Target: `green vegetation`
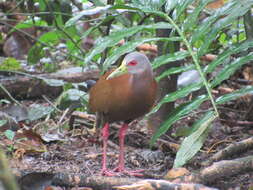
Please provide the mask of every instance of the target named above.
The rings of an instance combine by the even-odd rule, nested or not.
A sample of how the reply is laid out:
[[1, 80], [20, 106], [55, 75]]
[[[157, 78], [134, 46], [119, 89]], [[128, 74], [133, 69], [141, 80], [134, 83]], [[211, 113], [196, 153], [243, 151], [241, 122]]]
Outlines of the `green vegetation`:
[[10, 58], [6, 58], [2, 63], [1, 65], [0, 63], [0, 70], [21, 70], [21, 67], [20, 62], [15, 59], [16, 58], [8, 57]]

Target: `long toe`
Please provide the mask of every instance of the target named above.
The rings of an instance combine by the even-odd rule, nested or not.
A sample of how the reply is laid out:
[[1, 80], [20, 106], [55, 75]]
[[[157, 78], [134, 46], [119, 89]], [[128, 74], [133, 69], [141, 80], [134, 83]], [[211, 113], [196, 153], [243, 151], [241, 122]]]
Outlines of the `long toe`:
[[116, 167], [117, 168], [113, 169], [113, 172], [116, 172], [120, 174], [125, 174], [126, 175], [140, 177], [145, 176], [141, 173], [145, 171], [143, 170], [133, 170], [135, 171], [128, 170], [124, 169], [126, 168]]
[[125, 174], [127, 174], [125, 175], [140, 177], [145, 176], [141, 173], [145, 170], [137, 170], [133, 171], [125, 170], [121, 172]]
[[105, 169], [107, 170], [102, 170], [101, 173], [101, 175], [108, 176], [109, 177], [118, 176], [119, 174], [112, 171]]

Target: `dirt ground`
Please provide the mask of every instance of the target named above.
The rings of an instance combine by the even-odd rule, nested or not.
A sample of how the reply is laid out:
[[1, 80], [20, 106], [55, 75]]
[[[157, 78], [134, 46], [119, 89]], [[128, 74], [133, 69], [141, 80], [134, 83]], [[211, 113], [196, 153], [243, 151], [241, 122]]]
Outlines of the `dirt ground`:
[[[14, 158], [10, 155], [11, 168], [18, 173], [43, 172], [58, 173], [79, 174], [91, 176], [100, 176], [102, 153], [102, 144], [101, 140], [96, 138], [89, 133], [88, 128], [82, 125], [77, 125], [74, 130], [61, 130], [61, 140], [53, 141], [48, 143], [44, 142], [43, 143], [48, 151], [42, 152], [27, 152]], [[144, 120], [138, 123], [134, 122], [131, 126], [126, 137], [126, 153], [125, 158], [127, 167], [135, 170], [140, 169], [144, 169], [144, 178], [162, 178], [172, 166], [178, 146], [172, 147], [165, 142], [172, 142], [179, 145], [183, 138], [174, 136], [180, 126], [190, 126], [194, 120], [194, 118], [198, 118], [210, 105], [204, 103], [199, 110], [190, 117], [186, 117], [176, 124], [170, 132], [171, 136], [163, 137], [164, 140], [158, 141], [152, 149], [149, 148], [149, 140], [152, 134], [146, 129]], [[201, 150], [185, 167], [190, 171], [197, 171], [201, 169], [200, 163], [208, 158], [216, 152], [235, 142], [251, 137], [253, 133], [252, 126], [239, 125], [232, 122], [225, 122], [221, 119], [215, 121], [207, 139]], [[253, 188], [253, 172], [246, 172], [248, 173], [239, 174], [225, 178], [220, 179], [207, 185], [211, 187], [215, 187], [222, 190], [245, 189], [249, 189]], [[112, 125], [110, 131], [110, 138], [108, 150], [108, 168], [116, 168], [118, 157], [118, 131], [120, 123]], [[240, 120], [240, 116], [237, 112], [243, 112], [242, 100], [238, 100], [231, 104], [219, 108], [224, 118], [229, 117], [233, 121]], [[235, 158], [253, 154], [253, 150], [239, 155], [235, 155]], [[238, 110], [238, 105], [242, 110]]]

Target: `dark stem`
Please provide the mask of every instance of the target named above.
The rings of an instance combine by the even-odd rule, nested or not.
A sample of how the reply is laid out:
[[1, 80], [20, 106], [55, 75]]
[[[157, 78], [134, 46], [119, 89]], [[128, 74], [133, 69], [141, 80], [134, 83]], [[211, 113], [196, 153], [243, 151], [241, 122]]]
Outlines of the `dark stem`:
[[[103, 51], [102, 55], [99, 67], [100, 67], [100, 70], [103, 70], [103, 64], [107, 56], [108, 52], [108, 48], [106, 48], [104, 52]], [[110, 33], [111, 25], [114, 20], [113, 18], [112, 20], [110, 20], [107, 24], [106, 33], [105, 31], [105, 36], [108, 36]], [[107, 4], [112, 5], [114, 4], [114, 0], [107, 0]], [[108, 13], [105, 15], [108, 16]]]
[[[168, 115], [168, 114], [172, 112], [174, 108], [174, 102], [168, 102], [170, 103], [163, 104], [159, 110], [155, 113], [150, 116], [148, 120], [148, 125], [154, 132], [158, 130], [160, 125], [167, 119]], [[177, 80], [178, 76], [179, 75], [175, 74], [168, 77], [166, 77], [160, 80], [158, 84], [158, 101], [159, 101], [166, 95], [177, 90]], [[169, 42], [159, 41], [157, 45], [158, 49], [158, 56], [165, 55], [163, 54], [169, 53], [173, 53], [179, 51], [180, 46], [179, 42]], [[173, 67], [179, 66], [180, 62], [176, 61], [168, 64], [166, 64], [156, 69], [155, 72], [156, 76], [160, 75], [165, 71]], [[157, 29], [156, 32], [156, 36], [159, 37], [166, 37], [177, 36], [177, 34], [172, 33], [171, 29]], [[165, 22], [166, 21], [162, 18], [157, 16], [155, 18], [155, 22], [161, 22], [161, 21]]]

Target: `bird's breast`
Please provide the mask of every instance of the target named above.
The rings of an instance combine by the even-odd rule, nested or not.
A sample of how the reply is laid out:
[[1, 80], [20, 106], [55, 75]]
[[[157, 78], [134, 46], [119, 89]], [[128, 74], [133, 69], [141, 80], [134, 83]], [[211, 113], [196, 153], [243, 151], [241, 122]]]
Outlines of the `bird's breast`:
[[113, 78], [108, 80], [101, 78], [97, 83], [91, 90], [90, 95], [90, 106], [92, 109], [92, 111], [100, 112], [104, 114], [106, 121], [110, 122], [119, 121], [123, 121], [132, 120], [137, 118], [143, 115], [149, 111], [152, 106], [154, 102], [155, 97], [155, 93], [153, 85], [153, 80], [147, 80], [144, 78], [141, 80], [137, 79], [131, 74], [126, 74], [121, 76]]

